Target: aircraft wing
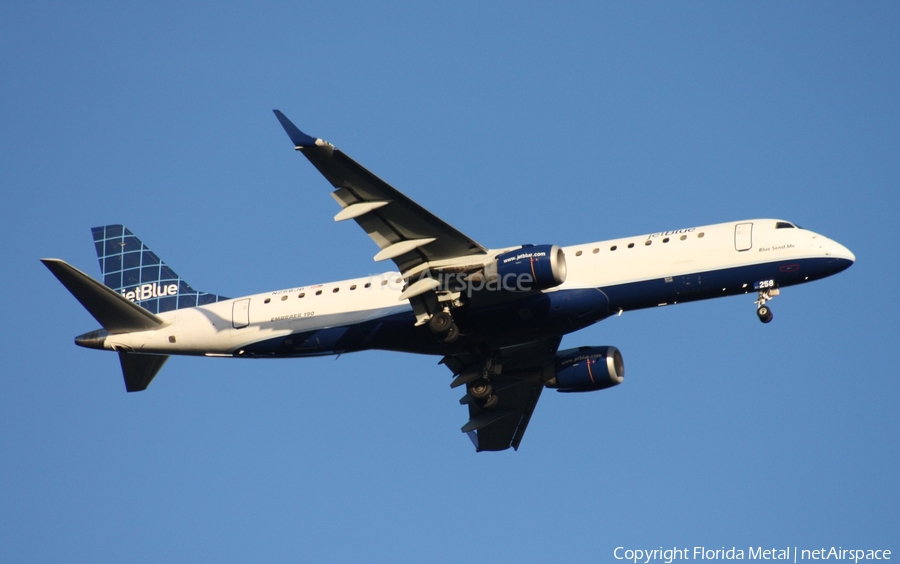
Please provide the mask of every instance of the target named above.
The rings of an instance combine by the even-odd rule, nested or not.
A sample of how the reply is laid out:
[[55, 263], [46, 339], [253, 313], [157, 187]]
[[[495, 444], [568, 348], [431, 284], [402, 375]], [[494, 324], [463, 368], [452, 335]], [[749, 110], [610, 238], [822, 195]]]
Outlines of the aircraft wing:
[[[469, 420], [460, 430], [467, 433], [478, 451], [498, 451], [510, 448], [517, 450], [544, 387], [545, 369], [552, 362], [562, 337], [555, 337], [495, 350], [485, 357], [477, 353], [467, 353], [445, 357], [442, 361], [457, 375], [451, 387], [466, 385], [467, 393], [460, 399], [460, 403], [468, 406]], [[485, 407], [484, 401], [474, 400], [471, 385], [486, 375], [489, 376], [496, 402], [490, 407]]]
[[[400, 299], [410, 299], [419, 326], [442, 308], [435, 291], [441, 286], [431, 277], [412, 281], [424, 268], [456, 268], [456, 272], [472, 270], [484, 264], [488, 250], [413, 201], [373, 174], [326, 141], [305, 134], [277, 109], [273, 111], [295, 146], [336, 189], [332, 194], [342, 209], [335, 217], [336, 221], [354, 219], [381, 249], [374, 257], [376, 261], [392, 259], [408, 282]], [[518, 448], [544, 386], [546, 368], [551, 366], [561, 338], [557, 337], [487, 350], [472, 350], [447, 356], [442, 361], [455, 373], [453, 387], [464, 386], [467, 392], [459, 402], [469, 410], [469, 421], [461, 428], [472, 440], [478, 451], [493, 451]], [[488, 381], [491, 388], [491, 397], [473, 396], [473, 384]]]
[[467, 433], [478, 451], [498, 451], [510, 448], [517, 450], [544, 386], [540, 379], [522, 380], [507, 382], [504, 388], [498, 388], [503, 383], [495, 377], [492, 381], [500, 403], [493, 409], [484, 409], [473, 403], [469, 404], [470, 420], [462, 427], [462, 431]]
[[273, 111], [298, 151], [302, 153], [336, 189], [332, 195], [344, 209], [334, 217], [336, 221], [354, 219], [382, 250], [374, 256], [376, 261], [392, 259], [403, 274], [424, 263], [469, 256], [486, 254], [486, 249], [398, 191], [360, 165], [329, 143], [303, 133], [279, 110]]

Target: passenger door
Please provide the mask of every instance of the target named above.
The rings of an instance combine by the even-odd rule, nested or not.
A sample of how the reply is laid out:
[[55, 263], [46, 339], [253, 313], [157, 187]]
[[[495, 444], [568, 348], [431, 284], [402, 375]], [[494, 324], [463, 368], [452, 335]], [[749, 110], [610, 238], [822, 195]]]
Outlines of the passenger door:
[[747, 251], [752, 248], [752, 231], [753, 223], [740, 223], [735, 226], [734, 240], [735, 242], [735, 249], [740, 252]]
[[233, 327], [236, 329], [240, 329], [249, 325], [249, 305], [250, 299], [242, 299], [234, 302], [233, 307]]

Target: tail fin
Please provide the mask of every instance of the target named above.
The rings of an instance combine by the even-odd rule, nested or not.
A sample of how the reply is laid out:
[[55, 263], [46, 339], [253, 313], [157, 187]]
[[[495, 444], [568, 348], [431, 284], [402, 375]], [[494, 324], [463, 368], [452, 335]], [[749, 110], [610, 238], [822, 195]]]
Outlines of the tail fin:
[[92, 233], [105, 285], [126, 298], [153, 313], [159, 313], [217, 302], [228, 298], [195, 290], [183, 280], [129, 230], [120, 224], [92, 228]]

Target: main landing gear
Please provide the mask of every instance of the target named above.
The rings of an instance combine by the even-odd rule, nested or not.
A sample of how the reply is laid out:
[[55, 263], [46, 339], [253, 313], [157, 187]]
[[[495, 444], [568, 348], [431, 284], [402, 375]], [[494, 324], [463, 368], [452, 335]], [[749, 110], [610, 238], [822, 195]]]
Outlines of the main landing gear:
[[758, 291], [758, 299], [755, 303], [757, 304], [757, 316], [762, 323], [767, 323], [771, 322], [773, 318], [773, 314], [770, 308], [765, 304], [779, 294], [780, 292], [776, 287]]
[[446, 311], [441, 311], [434, 314], [429, 321], [429, 327], [439, 340], [446, 343], [451, 343], [456, 341], [459, 336], [459, 330], [450, 313]]
[[490, 377], [501, 374], [502, 365], [494, 363], [493, 359], [487, 359], [483, 366], [474, 365], [469, 367], [459, 374], [451, 385], [452, 389], [465, 383], [467, 392], [460, 400], [461, 405], [475, 404], [483, 410], [495, 409], [499, 402], [499, 397]]
[[492, 409], [498, 402], [498, 397], [493, 394], [493, 387], [487, 378], [481, 378], [468, 385], [468, 393], [476, 400], [480, 402], [483, 409]]

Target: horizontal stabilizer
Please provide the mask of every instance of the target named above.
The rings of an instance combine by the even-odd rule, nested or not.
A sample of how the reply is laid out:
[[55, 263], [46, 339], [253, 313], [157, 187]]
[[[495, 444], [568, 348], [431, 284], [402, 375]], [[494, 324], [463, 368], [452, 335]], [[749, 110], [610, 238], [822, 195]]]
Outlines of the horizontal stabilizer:
[[154, 329], [164, 325], [164, 321], [152, 313], [132, 302], [64, 261], [57, 259], [41, 259], [41, 261], [59, 280], [98, 322], [111, 334]]
[[144, 391], [169, 357], [166, 355], [157, 355], [139, 354], [119, 351], [119, 358], [123, 373], [126, 389], [129, 392]]

